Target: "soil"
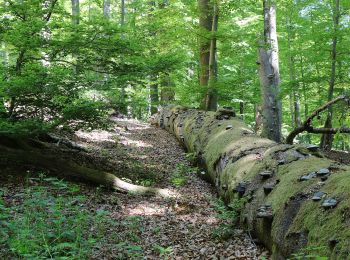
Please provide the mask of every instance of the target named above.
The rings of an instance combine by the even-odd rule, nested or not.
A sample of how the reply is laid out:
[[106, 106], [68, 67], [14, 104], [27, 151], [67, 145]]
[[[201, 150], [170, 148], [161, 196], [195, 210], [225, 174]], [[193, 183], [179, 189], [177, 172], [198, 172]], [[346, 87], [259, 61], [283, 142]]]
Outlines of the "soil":
[[[220, 218], [213, 204], [217, 199], [215, 191], [211, 185], [198, 177], [196, 171], [190, 164], [183, 149], [172, 135], [163, 130], [135, 120], [113, 118], [113, 127], [109, 130], [96, 130], [89, 132], [79, 131], [69, 138], [89, 151], [89, 158], [93, 158], [93, 164], [97, 167], [111, 171], [118, 176], [135, 184], [164, 188], [172, 191], [176, 191], [181, 195], [172, 199], [166, 199], [159, 197], [140, 196], [136, 194], [126, 194], [115, 192], [88, 184], [79, 184], [82, 194], [88, 198], [87, 205], [92, 213], [101, 210], [109, 211], [113, 221], [121, 223], [137, 220], [137, 229], [131, 229], [124, 225], [118, 225], [111, 227], [110, 233], [128, 241], [131, 231], [140, 238], [133, 243], [141, 246], [143, 251], [143, 259], [268, 259], [269, 255], [266, 249], [256, 244], [249, 234], [237, 227], [224, 236], [213, 236], [228, 221]], [[107, 237], [103, 247], [95, 250], [92, 259], [115, 259], [120, 252], [111, 234], [111, 238]], [[25, 180], [24, 176], [10, 176], [0, 175], [0, 182], [11, 193], [20, 192], [24, 185]], [[179, 178], [186, 181], [181, 185], [176, 185], [174, 179], [180, 171], [186, 175]], [[158, 248], [170, 248], [168, 254], [162, 254]], [[79, 152], [83, 162], [86, 157], [83, 152]]]

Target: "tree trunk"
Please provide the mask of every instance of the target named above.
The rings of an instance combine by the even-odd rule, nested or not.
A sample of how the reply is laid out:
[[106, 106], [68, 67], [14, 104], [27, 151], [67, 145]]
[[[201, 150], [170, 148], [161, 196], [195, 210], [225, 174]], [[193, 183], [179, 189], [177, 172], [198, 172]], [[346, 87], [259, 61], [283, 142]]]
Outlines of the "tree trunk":
[[255, 118], [255, 130], [254, 128], [256, 134], [260, 135], [262, 127], [262, 120], [263, 122], [262, 115], [262, 109], [261, 105], [258, 105], [254, 104]]
[[[304, 105], [304, 120], [306, 120], [309, 115], [309, 109], [308, 100], [305, 81], [304, 74], [303, 57], [301, 54], [300, 61], [300, 72], [302, 84], [302, 90]], [[305, 138], [305, 142], [307, 143], [311, 143], [311, 138], [309, 134], [306, 134]]]
[[156, 76], [154, 75], [151, 76], [150, 85], [150, 109], [151, 115], [152, 115], [158, 112], [159, 99], [158, 88], [158, 80]]
[[[159, 125], [175, 135], [190, 152], [197, 156], [199, 168], [202, 176], [214, 183], [220, 196], [228, 203], [236, 206], [239, 201], [243, 204], [240, 219], [254, 237], [255, 236], [272, 251], [272, 259], [285, 259], [302, 249], [310, 246], [322, 248], [321, 256], [327, 256], [331, 259], [347, 259], [349, 252], [348, 230], [350, 229], [350, 222], [346, 220], [350, 213], [350, 195], [348, 191], [350, 180], [350, 167], [338, 164], [323, 157], [318, 151], [302, 146], [294, 145], [278, 144], [268, 139], [263, 139], [256, 136], [242, 120], [217, 112], [208, 112], [175, 106], [164, 108], [158, 115], [156, 119]], [[323, 201], [313, 201], [313, 197], [318, 190], [324, 192], [327, 199], [336, 198], [336, 206], [328, 207]], [[323, 172], [327, 175], [320, 179]], [[330, 241], [337, 241], [329, 246]]]
[[169, 74], [167, 72], [166, 74], [161, 76], [161, 86], [160, 101], [161, 105], [168, 105], [175, 100], [175, 92], [173, 88], [174, 87], [171, 79]]
[[[292, 41], [294, 38], [294, 33], [292, 30], [291, 26], [292, 25], [288, 26], [288, 39], [289, 61], [289, 79], [291, 83], [291, 90], [290, 97], [293, 105], [291, 107], [292, 122], [292, 126], [293, 128], [301, 126], [300, 107], [300, 99], [298, 85], [296, 82], [295, 62], [295, 58], [293, 53], [292, 52]], [[291, 18], [288, 23], [292, 24]]]
[[[154, 72], [153, 71], [150, 77], [150, 88], [149, 86], [150, 92], [150, 111], [151, 115], [155, 114], [158, 110], [159, 100], [159, 94], [158, 79], [158, 75]], [[155, 1], [150, 1], [149, 3], [150, 7], [150, 11], [149, 16], [150, 23], [154, 23], [152, 11], [153, 12], [155, 10], [156, 6], [156, 5]], [[151, 29], [149, 33], [152, 38], [156, 35], [156, 32], [152, 30]], [[151, 52], [151, 56], [153, 56], [156, 54], [154, 49], [152, 49]]]
[[[211, 5], [209, 0], [198, 0], [199, 18], [200, 37], [199, 38], [199, 51], [200, 55], [199, 64], [199, 82], [200, 86], [206, 89], [208, 88], [209, 78], [209, 71], [210, 51], [211, 41], [210, 37], [210, 33], [212, 29], [212, 23], [213, 19], [211, 9], [212, 11]], [[206, 107], [206, 97], [202, 101], [201, 107], [205, 109]]]
[[[72, 14], [72, 18], [71, 16], [73, 26], [76, 27], [79, 25], [80, 21], [80, 7], [79, 0], [71, 0]], [[76, 61], [76, 65], [74, 66], [74, 70], [75, 74], [78, 74], [80, 70], [79, 65], [79, 60], [78, 56], [77, 51], [73, 50], [73, 51], [72, 55], [74, 60]]]
[[124, 27], [125, 23], [126, 13], [126, 9], [125, 0], [121, 0], [121, 14], [120, 23], [122, 28]]
[[110, 0], [103, 0], [103, 14], [106, 19], [110, 19], [111, 12], [110, 7]]
[[[329, 84], [328, 97], [328, 101], [332, 100], [334, 95], [334, 89], [336, 78], [337, 51], [338, 35], [337, 37], [340, 17], [340, 0], [335, 0], [335, 5], [333, 9], [333, 34], [332, 43], [331, 66], [331, 72]], [[331, 134], [324, 134], [321, 138], [321, 147], [322, 149], [327, 151], [331, 150], [333, 142], [333, 137], [335, 137]], [[332, 128], [333, 111], [333, 107], [329, 107], [326, 121], [324, 127], [327, 128]]]
[[240, 116], [243, 121], [244, 117], [244, 102], [242, 101], [240, 101], [239, 105], [240, 103]]
[[[47, 171], [60, 177], [69, 178], [76, 178], [80, 181], [90, 182], [99, 185], [103, 185], [105, 186], [121, 192], [133, 192], [138, 194], [151, 195], [158, 195], [164, 197], [172, 197], [176, 195], [174, 192], [164, 189], [145, 187], [125, 182], [113, 174], [99, 170], [93, 168], [85, 165], [81, 165], [71, 159], [71, 156], [67, 155], [64, 159], [64, 154], [60, 150], [45, 143], [37, 143], [32, 141], [4, 138], [2, 136], [0, 143], [0, 166], [27, 165], [33, 166]], [[80, 154], [80, 156], [84, 156], [84, 154]]]
[[217, 81], [217, 38], [216, 34], [218, 29], [218, 25], [219, 13], [217, 0], [215, 0], [213, 4], [213, 17], [211, 33], [212, 33], [210, 42], [209, 61], [209, 73], [208, 90], [206, 94], [205, 101], [205, 110], [210, 111], [216, 111], [217, 109]]
[[264, 14], [264, 38], [259, 47], [259, 60], [260, 68], [259, 72], [262, 89], [263, 117], [263, 127], [262, 136], [266, 137], [277, 142], [281, 142], [281, 126], [282, 122], [281, 105], [279, 94], [280, 90], [279, 89], [280, 79], [279, 72], [278, 45], [276, 27], [276, 12], [275, 5], [268, 0], [263, 0]]
[[80, 11], [79, 0], [71, 0], [72, 6], [72, 24], [74, 25], [78, 25], [80, 22]]

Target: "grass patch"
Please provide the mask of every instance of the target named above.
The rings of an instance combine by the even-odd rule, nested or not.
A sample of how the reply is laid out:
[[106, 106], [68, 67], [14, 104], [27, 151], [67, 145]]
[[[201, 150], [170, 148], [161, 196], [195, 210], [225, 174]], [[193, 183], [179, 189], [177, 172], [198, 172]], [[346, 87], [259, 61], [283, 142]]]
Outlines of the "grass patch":
[[218, 238], [224, 240], [230, 238], [233, 234], [234, 229], [239, 217], [240, 213], [240, 212], [243, 208], [243, 207], [246, 202], [246, 200], [242, 198], [243, 199], [238, 199], [234, 200], [228, 205], [226, 205], [222, 199], [218, 199], [214, 200], [211, 201], [211, 204], [214, 208], [217, 214], [217, 216], [221, 221], [220, 225], [213, 231], [212, 235], [214, 238]]
[[172, 172], [170, 181], [173, 186], [177, 187], [181, 187], [187, 184], [188, 178], [187, 174], [191, 171], [191, 168], [189, 166], [179, 163], [181, 164], [177, 164], [175, 170]]

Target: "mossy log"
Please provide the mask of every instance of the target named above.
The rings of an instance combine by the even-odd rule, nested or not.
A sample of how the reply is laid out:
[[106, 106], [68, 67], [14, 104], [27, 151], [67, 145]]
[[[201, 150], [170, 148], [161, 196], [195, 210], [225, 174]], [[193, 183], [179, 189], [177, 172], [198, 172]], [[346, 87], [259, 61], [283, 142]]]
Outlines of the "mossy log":
[[[176, 196], [176, 194], [166, 189], [147, 187], [132, 184], [124, 181], [112, 173], [99, 170], [93, 167], [93, 162], [88, 165], [81, 163], [71, 158], [71, 153], [66, 154], [56, 147], [46, 143], [36, 140], [12, 138], [3, 138], [0, 139], [0, 167], [19, 167], [24, 165], [31, 166], [48, 171], [57, 176], [65, 178], [73, 178], [79, 181], [84, 181], [99, 185], [102, 185], [120, 192], [131, 193], [142, 195], [156, 195], [164, 197], [171, 197]], [[84, 153], [79, 156], [84, 157]]]
[[[324, 158], [313, 146], [308, 147], [297, 145], [278, 144], [272, 141], [258, 137], [244, 122], [226, 111], [207, 112], [179, 107], [165, 107], [154, 117], [154, 122], [176, 136], [188, 150], [196, 155], [202, 172], [215, 185], [220, 196], [228, 203], [240, 198], [245, 198], [246, 203], [241, 213], [241, 221], [255, 236], [271, 250], [274, 259], [284, 259], [304, 248], [317, 248], [316, 254], [334, 259], [349, 259], [350, 255], [350, 167]], [[336, 205], [327, 205], [325, 199], [335, 198]], [[322, 192], [320, 198], [315, 197], [316, 192]]]

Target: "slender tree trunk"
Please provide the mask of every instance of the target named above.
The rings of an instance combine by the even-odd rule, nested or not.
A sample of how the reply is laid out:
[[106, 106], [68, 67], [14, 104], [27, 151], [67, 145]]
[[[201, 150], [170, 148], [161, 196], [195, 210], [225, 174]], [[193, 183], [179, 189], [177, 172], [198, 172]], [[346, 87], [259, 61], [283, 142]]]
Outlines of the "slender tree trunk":
[[126, 14], [126, 9], [125, 0], [121, 0], [121, 13], [120, 24], [122, 28], [123, 28], [125, 24]]
[[[79, 0], [71, 0], [72, 8], [72, 23], [74, 27], [78, 27], [76, 26], [79, 25], [80, 21], [80, 7]], [[77, 51], [73, 51], [72, 57], [76, 60], [76, 64], [74, 68], [75, 74], [78, 74], [80, 69], [79, 68], [79, 60], [78, 56]]]
[[[291, 110], [292, 124], [293, 128], [301, 126], [300, 109], [300, 98], [299, 93], [298, 86], [296, 83], [295, 61], [295, 58], [293, 53], [292, 52], [292, 38], [294, 38], [294, 34], [292, 30], [291, 26], [288, 26], [288, 39], [289, 61], [289, 79], [291, 83], [291, 91], [290, 95], [291, 103]], [[292, 23], [291, 18], [289, 21], [290, 25]]]
[[218, 0], [215, 0], [213, 4], [213, 17], [211, 33], [212, 33], [210, 42], [209, 61], [209, 73], [208, 90], [206, 94], [205, 101], [205, 109], [211, 111], [216, 111], [217, 107], [217, 79], [217, 38], [216, 34], [218, 29], [218, 18], [219, 20]]
[[264, 16], [264, 38], [259, 47], [259, 60], [260, 68], [259, 72], [262, 89], [263, 117], [263, 127], [262, 136], [266, 137], [277, 142], [281, 142], [281, 127], [282, 121], [281, 106], [281, 102], [279, 99], [279, 88], [280, 80], [279, 69], [278, 46], [276, 27], [276, 11], [275, 4], [271, 1], [267, 0], [263, 0]]
[[[4, 67], [5, 71], [4, 75], [2, 75], [3, 79], [8, 80], [9, 74], [8, 76], [9, 60], [9, 54], [6, 48], [6, 43], [4, 42], [2, 42], [2, 47], [1, 45], [2, 51], [2, 63]], [[3, 99], [0, 102], [2, 102], [4, 106], [6, 106], [7, 100]]]
[[244, 118], [244, 102], [242, 101], [240, 101], [240, 116], [243, 121]]
[[151, 115], [152, 115], [158, 112], [158, 108], [157, 108], [159, 101], [158, 86], [158, 82], [156, 74], [151, 76], [150, 89], [150, 102], [151, 104], [150, 109]]
[[[159, 98], [158, 76], [158, 75], [153, 72], [152, 71], [152, 75], [150, 77], [150, 87], [149, 85], [150, 93], [150, 111], [151, 115], [152, 115], [158, 112]], [[150, 1], [149, 3], [150, 7], [150, 11], [149, 16], [150, 23], [153, 23], [154, 21], [152, 12], [155, 10], [156, 6], [156, 2], [154, 1]], [[149, 33], [150, 37], [154, 37], [156, 34], [152, 29]], [[154, 49], [152, 49], [151, 52], [151, 56], [153, 56], [156, 54]]]
[[[200, 55], [199, 64], [199, 82], [200, 86], [206, 89], [208, 88], [209, 78], [209, 71], [210, 51], [211, 41], [210, 37], [210, 33], [212, 30], [212, 23], [213, 19], [211, 9], [212, 11], [211, 5], [209, 0], [198, 0], [199, 18], [200, 35], [199, 40], [199, 51]], [[201, 108], [206, 110], [206, 97], [202, 101]]]
[[[9, 64], [9, 54], [6, 48], [6, 43], [4, 42], [2, 42], [2, 61], [3, 65], [5, 68], [6, 69], [8, 68]], [[5, 77], [7, 76], [5, 75], [4, 75]]]
[[[333, 9], [333, 35], [332, 42], [331, 67], [331, 71], [329, 84], [328, 97], [328, 101], [332, 100], [334, 95], [334, 89], [336, 78], [337, 51], [338, 36], [337, 36], [339, 24], [340, 16], [340, 0], [335, 0], [335, 5]], [[333, 135], [331, 134], [324, 134], [321, 138], [321, 148], [324, 150], [331, 150], [333, 142]], [[324, 127], [327, 128], [332, 128], [333, 110], [333, 108], [329, 106], [326, 121]]]
[[80, 22], [80, 11], [79, 0], [71, 0], [72, 6], [72, 24], [74, 25], [78, 25]]
[[[127, 114], [128, 112], [132, 110], [131, 107], [126, 104], [131, 102], [130, 97], [127, 96], [126, 89], [130, 84], [127, 82], [126, 81], [126, 85], [122, 85], [121, 88], [121, 95], [120, 93], [121, 98], [120, 103], [121, 105], [120, 110], [123, 114]], [[120, 19], [120, 25], [122, 30], [124, 30], [124, 29], [126, 21], [126, 5], [125, 0], [121, 0]], [[124, 39], [125, 37], [124, 31], [123, 31], [121, 35], [121, 38]], [[129, 113], [131, 114], [133, 113], [131, 112]]]
[[[308, 98], [306, 92], [307, 94], [304, 76], [304, 68], [303, 57], [301, 54], [300, 59], [300, 71], [302, 86], [302, 92], [304, 104], [304, 121], [308, 118], [309, 114]], [[310, 143], [311, 143], [310, 133], [309, 135], [308, 132], [305, 136], [305, 142]]]
[[173, 84], [169, 74], [167, 72], [166, 74], [161, 76], [161, 89], [160, 98], [161, 104], [165, 105], [170, 103], [175, 100], [175, 93], [173, 89]]
[[292, 129], [296, 128], [295, 127], [295, 120], [294, 115], [295, 117], [293, 102], [293, 94], [292, 92], [294, 91], [289, 91], [292, 93], [289, 93], [289, 108], [290, 112], [291, 122]]
[[103, 14], [106, 19], [109, 19], [111, 14], [110, 5], [110, 0], [103, 0]]
[[257, 134], [259, 134], [261, 131], [263, 122], [262, 115], [262, 107], [263, 106], [254, 104], [255, 120], [255, 129], [254, 129]]

